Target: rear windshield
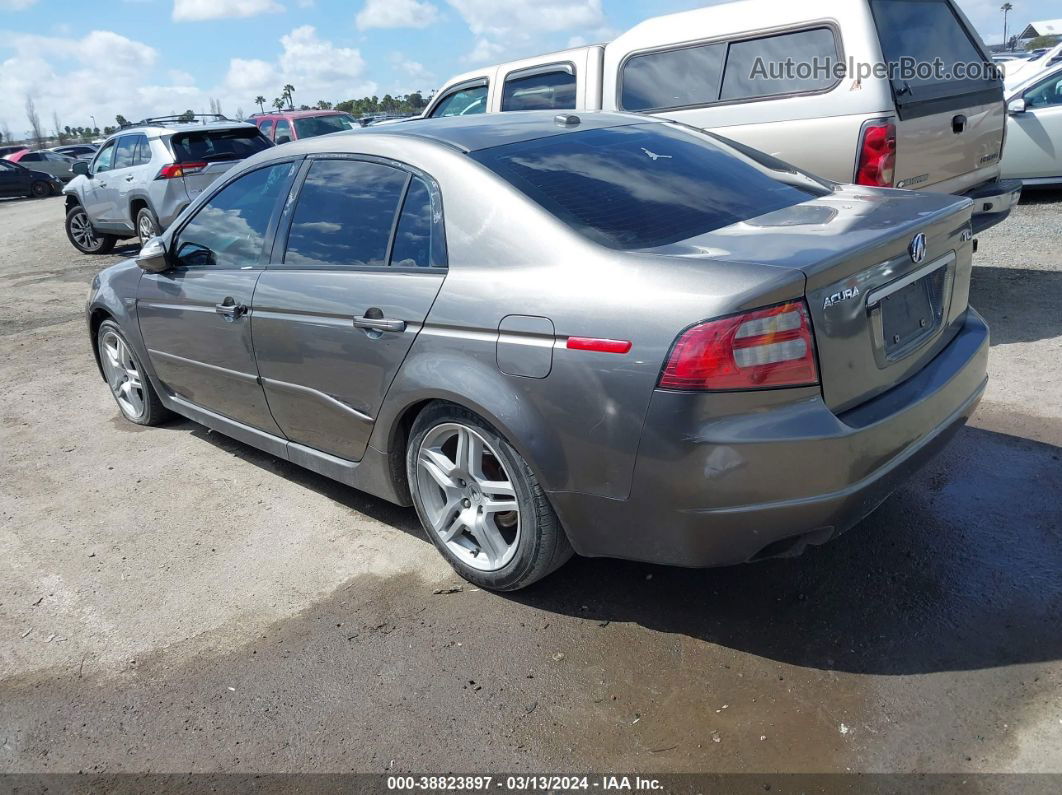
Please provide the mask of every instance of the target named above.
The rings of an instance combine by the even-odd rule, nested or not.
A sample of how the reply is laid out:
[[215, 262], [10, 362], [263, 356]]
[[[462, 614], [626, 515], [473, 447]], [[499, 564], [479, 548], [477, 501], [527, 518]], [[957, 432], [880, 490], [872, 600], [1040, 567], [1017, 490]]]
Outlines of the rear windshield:
[[776, 171], [770, 158], [754, 159], [706, 136], [655, 123], [575, 132], [473, 152], [471, 156], [518, 188], [534, 201], [585, 236], [608, 247], [629, 250], [664, 246], [828, 194], [829, 188], [780, 163]]
[[894, 89], [898, 89], [897, 99], [919, 99], [918, 93], [935, 87], [949, 87], [956, 92], [981, 90], [1001, 81], [992, 63], [985, 58], [947, 0], [872, 0], [871, 5], [885, 61], [890, 67]]
[[333, 115], [318, 117], [299, 118], [294, 120], [294, 125], [296, 129], [298, 139], [314, 137], [331, 133], [356, 129], [360, 126], [353, 117], [345, 115]]
[[257, 128], [236, 128], [230, 129], [175, 133], [171, 141], [176, 161], [181, 162], [236, 160], [246, 158], [272, 145], [260, 132]]

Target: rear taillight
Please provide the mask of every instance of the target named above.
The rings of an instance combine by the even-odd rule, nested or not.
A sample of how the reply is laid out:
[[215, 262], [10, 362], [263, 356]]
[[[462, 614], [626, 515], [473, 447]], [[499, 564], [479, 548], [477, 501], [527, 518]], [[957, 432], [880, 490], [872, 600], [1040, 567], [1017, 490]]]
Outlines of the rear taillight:
[[187, 162], [183, 163], [175, 163], [164, 166], [155, 179], [169, 179], [178, 178], [194, 174], [206, 168], [208, 164], [204, 162]]
[[896, 150], [896, 125], [890, 121], [876, 121], [864, 125], [859, 146], [859, 156], [855, 180], [855, 184], [877, 187], [893, 187], [894, 181]]
[[808, 311], [803, 299], [702, 323], [684, 332], [675, 343], [658, 384], [662, 389], [724, 391], [814, 385], [818, 383], [814, 344]]

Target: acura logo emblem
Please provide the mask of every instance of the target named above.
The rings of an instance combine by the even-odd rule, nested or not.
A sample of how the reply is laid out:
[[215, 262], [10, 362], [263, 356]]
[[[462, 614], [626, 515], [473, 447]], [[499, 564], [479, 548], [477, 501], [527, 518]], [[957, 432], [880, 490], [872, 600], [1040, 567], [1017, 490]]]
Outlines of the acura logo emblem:
[[912, 241], [909, 247], [909, 252], [912, 260], [915, 264], [919, 264], [925, 259], [927, 246], [926, 236], [920, 232]]

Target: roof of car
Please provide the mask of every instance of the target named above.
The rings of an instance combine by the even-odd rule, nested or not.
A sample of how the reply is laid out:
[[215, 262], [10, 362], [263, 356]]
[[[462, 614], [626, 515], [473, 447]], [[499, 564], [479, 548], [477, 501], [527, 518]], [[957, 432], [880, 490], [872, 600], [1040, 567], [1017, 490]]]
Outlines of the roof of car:
[[145, 133], [157, 135], [185, 132], [200, 132], [238, 128], [250, 128], [255, 129], [254, 125], [246, 122], [233, 120], [231, 121], [219, 121], [203, 123], [195, 122], [184, 123], [180, 122], [168, 122], [163, 124], [154, 122], [148, 122], [141, 124], [135, 124], [122, 128], [111, 135], [108, 139], [132, 133]]
[[407, 136], [435, 140], [467, 152], [585, 130], [640, 124], [664, 123], [664, 121], [636, 114], [605, 112], [564, 112], [536, 110], [412, 120], [400, 123], [345, 133], [336, 133], [329, 137], [344, 135], [372, 135]]
[[296, 110], [274, 111], [254, 114], [251, 118], [256, 119], [275, 117], [279, 117], [292, 119], [297, 118], [315, 117], [335, 115], [351, 115], [344, 111], [330, 110]]

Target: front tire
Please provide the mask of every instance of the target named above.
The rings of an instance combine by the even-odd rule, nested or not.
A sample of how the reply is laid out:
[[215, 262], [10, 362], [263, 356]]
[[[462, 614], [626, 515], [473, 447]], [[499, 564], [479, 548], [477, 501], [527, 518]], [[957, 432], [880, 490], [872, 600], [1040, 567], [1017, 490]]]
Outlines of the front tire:
[[66, 232], [69, 240], [74, 247], [83, 253], [90, 254], [106, 254], [113, 250], [117, 242], [117, 237], [97, 232], [93, 227], [86, 211], [81, 205], [76, 205], [68, 211], [65, 223]]
[[484, 420], [468, 410], [452, 404], [436, 403], [423, 410], [414, 424], [406, 458], [407, 474], [413, 501], [426, 533], [459, 575], [478, 586], [495, 591], [519, 590], [550, 574], [574, 554], [557, 517], [532, 470], [518, 452]]
[[97, 333], [97, 346], [104, 375], [121, 412], [126, 419], [139, 425], [154, 426], [161, 424], [172, 415], [163, 405], [145, 372], [138, 357], [115, 322], [107, 320], [101, 324]]
[[52, 195], [52, 190], [49, 183], [41, 181], [36, 181], [31, 184], [30, 196], [37, 199], [46, 197]]

